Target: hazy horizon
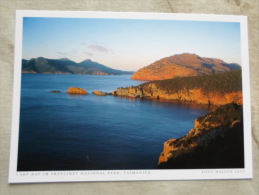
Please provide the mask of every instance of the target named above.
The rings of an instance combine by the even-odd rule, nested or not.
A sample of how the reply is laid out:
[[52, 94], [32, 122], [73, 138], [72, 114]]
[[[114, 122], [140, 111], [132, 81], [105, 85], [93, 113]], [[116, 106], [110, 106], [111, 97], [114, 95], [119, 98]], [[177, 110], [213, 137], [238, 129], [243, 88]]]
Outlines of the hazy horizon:
[[123, 70], [135, 71], [156, 61], [176, 54], [189, 53], [196, 54], [202, 57], [221, 59], [227, 63], [236, 63], [241, 65], [240, 23], [231, 22], [218, 22], [196, 21], [163, 20], [135, 19], [106, 19], [84, 18], [53, 18], [25, 17], [23, 23], [23, 58], [28, 60], [32, 58], [42, 57], [52, 59], [67, 58], [78, 63], [87, 59], [100, 63], [111, 68]]

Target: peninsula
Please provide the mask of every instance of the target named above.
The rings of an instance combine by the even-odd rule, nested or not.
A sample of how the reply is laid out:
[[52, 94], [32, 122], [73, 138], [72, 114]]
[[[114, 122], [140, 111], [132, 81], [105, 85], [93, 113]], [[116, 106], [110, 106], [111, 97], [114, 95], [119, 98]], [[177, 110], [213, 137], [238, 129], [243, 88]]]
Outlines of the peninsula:
[[242, 104], [242, 88], [241, 69], [235, 70], [229, 72], [207, 75], [184, 77], [169, 79], [156, 81], [152, 81], [142, 84], [138, 86], [134, 86], [122, 88], [117, 88], [117, 90], [113, 92], [114, 95], [130, 97], [139, 98], [144, 98], [163, 99], [181, 102], [188, 102], [200, 104], [204, 104], [223, 105], [234, 102], [238, 104]]

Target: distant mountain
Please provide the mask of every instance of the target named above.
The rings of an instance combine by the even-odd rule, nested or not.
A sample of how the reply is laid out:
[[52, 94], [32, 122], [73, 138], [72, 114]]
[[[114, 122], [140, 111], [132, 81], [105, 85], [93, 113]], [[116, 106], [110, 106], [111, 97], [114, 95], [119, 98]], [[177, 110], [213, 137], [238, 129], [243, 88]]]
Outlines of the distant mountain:
[[22, 72], [25, 73], [36, 73], [57, 74], [76, 74], [97, 75], [117, 75], [128, 74], [132, 74], [135, 72], [131, 71], [123, 71], [110, 68], [106, 66], [90, 60], [85, 60], [79, 63], [77, 63], [66, 58], [58, 59], [49, 59], [41, 57], [37, 57], [39, 58], [33, 58], [29, 60], [22, 59]]
[[224, 72], [237, 69], [241, 69], [240, 65], [233, 63], [229, 64], [219, 59], [201, 57], [195, 54], [183, 53], [184, 54], [175, 55], [161, 59], [145, 67], [140, 69], [135, 73], [133, 74], [132, 79], [139, 80], [160, 80], [169, 79], [177, 77], [193, 76], [202, 75], [206, 75], [215, 73]]

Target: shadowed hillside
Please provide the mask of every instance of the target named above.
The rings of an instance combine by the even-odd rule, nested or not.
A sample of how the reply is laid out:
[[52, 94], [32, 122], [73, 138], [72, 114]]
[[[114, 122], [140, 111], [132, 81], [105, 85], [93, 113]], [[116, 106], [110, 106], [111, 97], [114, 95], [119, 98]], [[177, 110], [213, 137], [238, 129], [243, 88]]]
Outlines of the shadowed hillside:
[[58, 74], [76, 74], [97, 75], [118, 75], [127, 74], [131, 74], [134, 72], [128, 71], [124, 71], [113, 69], [93, 61], [89, 60], [85, 60], [79, 63], [70, 60], [65, 58], [61, 59], [49, 59], [41, 57], [37, 58], [33, 58], [29, 60], [22, 60], [22, 72], [25, 73], [37, 73]]

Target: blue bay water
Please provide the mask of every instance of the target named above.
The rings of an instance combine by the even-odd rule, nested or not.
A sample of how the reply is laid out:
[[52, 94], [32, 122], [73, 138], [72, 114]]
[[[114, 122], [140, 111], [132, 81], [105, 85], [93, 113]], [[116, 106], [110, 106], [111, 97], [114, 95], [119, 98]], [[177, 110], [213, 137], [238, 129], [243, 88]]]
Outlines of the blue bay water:
[[[208, 112], [208, 108], [185, 104], [181, 104], [151, 100], [134, 99], [111, 96], [97, 96], [90, 93], [95, 90], [101, 90], [107, 92], [115, 91], [117, 87], [134, 86], [141, 84], [143, 82], [131, 80], [130, 75], [112, 76], [78, 75], [22, 74], [21, 100], [18, 163], [18, 171], [67, 170], [103, 170], [126, 169], [155, 169], [157, 165], [159, 156], [163, 149], [163, 143], [169, 139], [182, 137], [193, 127], [195, 118]], [[88, 95], [70, 95], [66, 93], [67, 89], [74, 86], [86, 89], [90, 94]], [[59, 90], [63, 93], [50, 93], [51, 90]]]

